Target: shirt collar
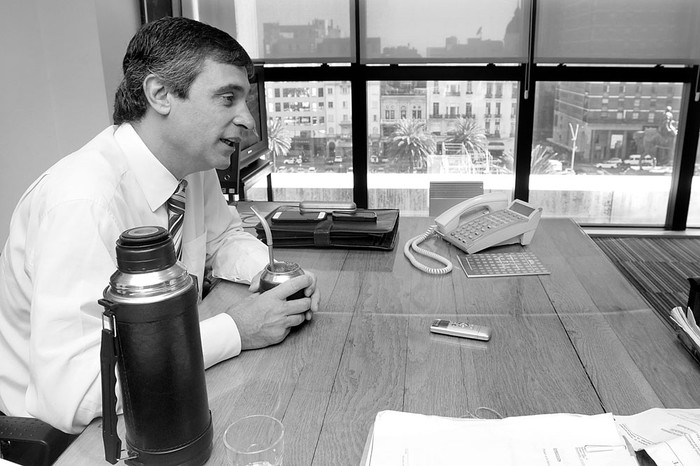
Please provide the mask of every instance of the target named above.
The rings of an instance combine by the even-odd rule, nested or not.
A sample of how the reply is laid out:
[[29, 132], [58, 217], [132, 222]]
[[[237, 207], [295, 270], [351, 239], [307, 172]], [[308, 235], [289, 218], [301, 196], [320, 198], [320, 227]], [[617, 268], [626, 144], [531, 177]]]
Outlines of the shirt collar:
[[130, 169], [142, 190], [153, 213], [167, 201], [177, 188], [179, 181], [166, 169], [149, 149], [129, 123], [122, 123], [115, 132], [115, 139], [122, 149]]

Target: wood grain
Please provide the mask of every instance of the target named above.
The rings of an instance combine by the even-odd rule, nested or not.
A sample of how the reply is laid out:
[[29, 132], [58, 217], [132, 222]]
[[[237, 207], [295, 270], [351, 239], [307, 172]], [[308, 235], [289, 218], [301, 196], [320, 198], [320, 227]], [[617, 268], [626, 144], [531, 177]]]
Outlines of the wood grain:
[[[652, 407], [697, 408], [700, 403], [700, 368], [676, 340], [673, 333], [576, 224], [566, 219], [543, 219], [531, 245], [524, 248], [535, 253], [550, 271], [550, 275], [468, 279], [459, 266], [457, 249], [434, 237], [423, 246], [449, 257], [457, 268], [447, 276], [429, 276], [412, 267], [401, 252], [405, 241], [427, 230], [429, 219], [402, 217], [396, 250], [387, 252], [356, 250], [279, 249], [278, 259], [290, 260], [315, 273], [322, 296], [320, 312], [280, 344], [262, 350], [248, 351], [207, 371], [208, 396], [215, 426], [214, 452], [208, 464], [223, 464], [225, 452], [220, 438], [227, 425], [246, 414], [268, 414], [281, 418], [286, 430], [286, 464], [297, 466], [358, 465], [377, 412], [388, 409], [447, 416], [513, 416], [555, 412], [633, 414]], [[100, 420], [95, 420], [55, 464], [60, 465], [97, 464], [103, 459]], [[430, 334], [429, 323], [437, 317], [471, 321], [493, 327], [493, 337], [488, 343]], [[235, 285], [222, 289], [221, 302], [246, 296], [247, 287]], [[488, 252], [523, 251], [522, 245], [500, 247]]]

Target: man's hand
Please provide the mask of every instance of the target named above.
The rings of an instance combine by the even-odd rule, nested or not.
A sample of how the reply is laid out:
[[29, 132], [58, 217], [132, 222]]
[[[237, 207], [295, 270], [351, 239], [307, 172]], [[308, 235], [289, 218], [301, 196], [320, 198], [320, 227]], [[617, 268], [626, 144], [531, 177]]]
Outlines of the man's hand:
[[[308, 271], [305, 275], [293, 278], [268, 291], [252, 295], [225, 311], [234, 319], [239, 331], [243, 350], [266, 347], [283, 341], [289, 333], [291, 328], [311, 319], [312, 313], [318, 310], [320, 294], [316, 288], [316, 277]], [[288, 301], [285, 299], [300, 290], [304, 290], [305, 298]], [[259, 275], [253, 279], [250, 288], [254, 292], [259, 291]]]
[[[317, 313], [320, 299], [320, 294], [316, 289], [316, 277], [312, 272], [304, 271], [305, 275], [311, 277], [313, 281], [311, 285], [307, 286], [304, 290], [304, 295], [311, 298], [311, 304], [309, 310], [305, 312], [305, 320], [311, 320], [313, 311]], [[252, 292], [256, 292], [260, 291], [260, 278], [262, 271], [254, 276], [248, 289]], [[293, 294], [297, 291], [295, 291], [290, 294]]]

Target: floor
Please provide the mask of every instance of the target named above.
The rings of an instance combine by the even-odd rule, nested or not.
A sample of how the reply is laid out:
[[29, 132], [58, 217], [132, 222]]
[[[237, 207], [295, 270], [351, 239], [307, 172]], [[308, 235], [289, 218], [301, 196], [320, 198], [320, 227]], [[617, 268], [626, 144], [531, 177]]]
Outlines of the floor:
[[673, 307], [687, 305], [689, 288], [688, 277], [700, 277], [700, 237], [672, 237], [662, 236], [640, 237], [592, 236], [593, 240], [611, 260], [626, 278], [636, 287], [649, 303], [665, 320], [670, 322], [668, 314]]

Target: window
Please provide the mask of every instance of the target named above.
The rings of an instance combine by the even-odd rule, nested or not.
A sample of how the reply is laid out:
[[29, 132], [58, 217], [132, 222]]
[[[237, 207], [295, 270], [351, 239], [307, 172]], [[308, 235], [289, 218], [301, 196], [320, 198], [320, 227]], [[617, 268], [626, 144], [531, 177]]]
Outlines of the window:
[[[675, 115], [679, 109], [683, 85], [677, 84], [668, 88], [677, 107], [666, 114], [658, 112], [655, 125], [650, 125], [635, 118], [633, 113], [629, 112], [630, 118], [621, 119], [622, 112], [617, 113], [617, 121], [603, 122], [596, 107], [603, 107], [603, 101], [589, 100], [586, 116], [581, 105], [585, 94], [596, 95], [602, 84], [595, 82], [538, 82], [536, 107], [541, 110], [535, 115], [535, 128], [542, 128], [541, 132], [533, 135], [530, 184], [530, 201], [540, 205], [546, 205], [550, 216], [572, 217], [581, 224], [629, 224], [659, 226], [664, 224], [675, 155], [677, 121]], [[621, 87], [633, 92], [636, 87], [621, 82]], [[560, 125], [546, 122], [554, 122], [555, 116]]]
[[698, 153], [696, 154], [693, 175], [689, 211], [687, 225], [690, 227], [700, 227], [700, 144], [698, 144]]
[[[686, 95], [693, 97], [700, 55], [697, 0], [636, 1], [632, 0], [539, 0], [531, 12], [531, 0], [451, 1], [444, 7], [415, 0], [299, 0], [289, 5], [272, 0], [242, 1], [209, 0], [183, 3], [183, 11], [232, 33], [255, 58], [265, 62], [265, 78], [270, 84], [267, 109], [301, 138], [312, 138], [311, 127], [327, 127], [322, 136], [346, 145], [344, 165], [368, 167], [348, 181], [352, 199], [362, 206], [401, 207], [402, 213], [427, 211], [418, 194], [401, 191], [403, 185], [425, 186], [428, 177], [462, 177], [468, 163], [446, 150], [459, 130], [453, 122], [472, 120], [486, 137], [490, 168], [485, 183], [492, 190], [505, 190], [522, 199], [542, 203], [545, 216], [573, 216], [585, 224], [639, 225], [685, 225], [686, 217], [684, 205], [665, 213], [669, 198], [679, 205], [688, 201], [696, 143], [700, 123], [687, 115], [699, 111], [696, 101], [682, 102]], [[391, 157], [390, 143], [400, 121], [423, 122], [422, 132], [435, 142], [434, 152], [410, 161]], [[519, 164], [515, 174], [516, 147], [529, 153], [519, 155], [533, 159], [539, 146], [545, 150], [568, 193], [558, 197], [546, 187], [555, 184], [555, 174], [538, 172], [539, 164]], [[672, 149], [656, 135], [664, 121], [671, 121], [675, 131], [683, 131], [672, 145], [673, 163], [658, 155], [660, 149]], [[272, 179], [277, 199], [299, 200], [303, 192], [296, 186], [281, 187], [283, 167]], [[629, 173], [622, 175], [604, 167], [616, 150], [631, 158]], [[588, 213], [586, 202], [615, 176], [614, 193], [600, 194], [599, 213]], [[357, 103], [347, 97], [356, 91], [366, 95], [366, 106], [358, 105], [366, 115], [351, 117]], [[335, 183], [327, 194], [313, 182], [304, 186], [318, 196], [336, 196], [340, 191]], [[664, 185], [653, 210], [646, 207], [646, 197]], [[533, 28], [533, 65], [527, 69], [531, 20]], [[298, 141], [297, 148], [312, 148], [311, 142]], [[534, 99], [526, 105], [518, 105], [521, 97]], [[572, 151], [572, 134], [576, 131], [576, 148]], [[406, 28], [405, 24], [421, 24], [421, 28]], [[635, 198], [623, 195], [635, 188]], [[289, 175], [299, 168], [287, 165]]]
[[[586, 1], [574, 0], [539, 0], [536, 28], [538, 39], [536, 43], [535, 58], [536, 62], [559, 63], [565, 62], [590, 63], [645, 63], [658, 64], [660, 57], [666, 63], [689, 63], [697, 59], [700, 51], [697, 47], [696, 0], [667, 0], [642, 4], [638, 2], [627, 0]], [[626, 89], [620, 93], [628, 94]]]
[[[412, 110], [411, 118], [395, 120], [386, 118], [377, 132], [368, 127], [368, 188], [370, 208], [400, 208], [402, 215], [426, 215], [429, 209], [427, 191], [431, 180], [445, 180], [484, 181], [485, 191], [512, 191], [514, 176], [514, 135], [502, 135], [499, 139], [490, 138], [483, 115], [470, 116], [472, 104], [484, 108], [487, 84], [481, 81], [468, 82], [471, 89], [480, 89], [472, 95], [451, 96], [448, 91], [465, 85], [452, 81], [434, 81], [426, 86], [419, 82], [403, 82], [402, 92], [398, 93], [393, 82], [381, 81], [369, 81], [367, 85], [368, 99], [379, 101], [379, 105], [387, 112], [401, 102], [411, 106]], [[515, 99], [518, 94], [518, 82], [501, 82], [504, 98]], [[515, 125], [516, 115], [503, 115], [505, 125]], [[422, 119], [421, 108], [432, 108], [432, 112], [426, 119]], [[439, 92], [422, 92], [426, 89], [438, 88]], [[424, 190], [426, 195], [415, 195], [416, 190]], [[468, 109], [467, 114], [459, 114], [462, 108]], [[447, 114], [440, 114], [440, 108], [446, 108]], [[371, 100], [366, 107], [373, 107]]]
[[320, 63], [352, 61], [351, 18], [347, 0], [306, 0], [294, 2], [281, 3], [277, 0], [235, 1], [193, 1], [197, 10], [197, 19], [222, 29], [238, 40], [252, 58], [262, 60], [267, 64], [291, 62], [297, 63], [310, 62]]
[[[351, 114], [346, 110], [336, 118], [330, 105], [325, 109], [317, 103], [324, 98], [321, 92], [312, 92], [317, 89], [350, 88], [347, 81], [327, 82], [278, 82], [266, 81], [266, 87], [281, 91], [272, 95], [283, 95], [279, 99], [291, 98], [292, 102], [282, 103], [289, 107], [287, 112], [277, 111], [281, 102], [269, 102], [276, 110], [268, 114], [268, 136], [273, 167], [272, 182], [275, 200], [283, 201], [304, 199], [337, 200], [352, 199], [352, 135]], [[264, 180], [249, 190], [248, 196], [252, 199], [266, 200], [266, 184]], [[305, 96], [303, 101], [297, 101], [297, 96]], [[338, 157], [343, 158], [341, 163], [335, 162]]]
[[[527, 37], [525, 23], [528, 9], [521, 8], [522, 0], [501, 0], [497, 2], [490, 2], [491, 8], [484, 8], [481, 0], [461, 0], [437, 5], [416, 0], [375, 0], [365, 2], [366, 12], [360, 15], [362, 31], [367, 31], [360, 52], [360, 59], [362, 63], [461, 62], [521, 62], [526, 55]], [[406, 27], [406, 25], [421, 25], [421, 27]]]

